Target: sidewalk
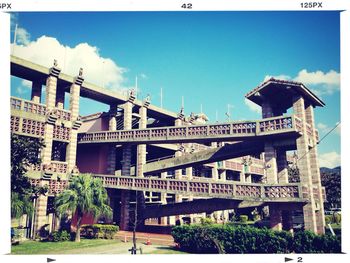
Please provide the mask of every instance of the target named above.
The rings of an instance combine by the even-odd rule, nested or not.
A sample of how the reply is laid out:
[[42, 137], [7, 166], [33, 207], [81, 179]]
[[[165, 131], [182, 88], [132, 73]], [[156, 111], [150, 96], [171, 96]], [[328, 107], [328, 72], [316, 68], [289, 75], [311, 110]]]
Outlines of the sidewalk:
[[[146, 243], [148, 239], [152, 244], [157, 244], [164, 245], [173, 246], [175, 245], [173, 237], [170, 235], [162, 234], [150, 233], [140, 232], [136, 232], [136, 238], [138, 242], [141, 242]], [[118, 231], [116, 235], [117, 238], [124, 242], [125, 240], [128, 242], [132, 242], [132, 238], [133, 234], [131, 231]]]

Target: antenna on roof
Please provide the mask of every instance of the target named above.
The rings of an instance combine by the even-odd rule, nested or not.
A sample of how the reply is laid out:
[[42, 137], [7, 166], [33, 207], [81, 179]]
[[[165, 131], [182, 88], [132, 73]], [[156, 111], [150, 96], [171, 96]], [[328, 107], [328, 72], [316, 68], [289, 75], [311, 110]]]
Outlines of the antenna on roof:
[[181, 107], [184, 108], [184, 96], [182, 96], [182, 100]]
[[224, 114], [228, 117], [228, 121], [231, 121], [231, 113], [230, 109], [233, 108], [233, 105], [227, 104], [227, 112]]
[[135, 94], [137, 98], [138, 88], [138, 78], [136, 74], [135, 81]]
[[203, 106], [204, 105], [200, 104], [200, 113], [203, 113]]
[[161, 86], [160, 91], [160, 107], [163, 108], [163, 90]]
[[18, 23], [17, 25], [16, 23], [15, 27], [14, 36], [14, 40], [12, 48], [12, 54], [14, 54], [14, 48], [16, 44], [17, 32]]

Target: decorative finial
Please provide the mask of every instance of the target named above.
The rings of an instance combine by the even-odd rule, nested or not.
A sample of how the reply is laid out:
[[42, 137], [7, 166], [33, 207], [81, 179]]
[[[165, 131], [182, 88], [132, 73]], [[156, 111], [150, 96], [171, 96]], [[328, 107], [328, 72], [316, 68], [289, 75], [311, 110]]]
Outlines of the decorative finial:
[[58, 67], [58, 64], [57, 59], [54, 59], [54, 64], [53, 62], [54, 67]]
[[80, 68], [79, 71], [79, 77], [82, 77], [83, 75], [83, 68]]

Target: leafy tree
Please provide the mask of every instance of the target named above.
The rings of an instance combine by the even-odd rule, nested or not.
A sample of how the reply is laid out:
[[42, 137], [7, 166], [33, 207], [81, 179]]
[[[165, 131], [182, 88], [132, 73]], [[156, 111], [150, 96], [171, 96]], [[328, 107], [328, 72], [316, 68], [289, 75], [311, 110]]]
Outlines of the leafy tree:
[[106, 189], [103, 187], [102, 182], [99, 178], [94, 178], [89, 174], [80, 174], [80, 175], [73, 177], [67, 189], [62, 192], [61, 194], [56, 197], [55, 202], [56, 211], [60, 214], [63, 215], [69, 212], [77, 215], [77, 228], [75, 240], [76, 242], [80, 242], [80, 238], [81, 222], [84, 214], [88, 213], [92, 214], [96, 218], [102, 215], [109, 218], [112, 216], [112, 209], [107, 205], [108, 197]]
[[326, 209], [328, 209], [336, 207], [341, 207], [341, 171], [336, 169], [331, 169], [328, 171], [321, 171], [321, 181], [323, 186], [325, 187], [326, 193], [327, 202], [325, 204]]
[[299, 168], [295, 165], [290, 165], [292, 166], [288, 166], [288, 178], [290, 183], [296, 183], [300, 182], [300, 177]]
[[18, 218], [24, 214], [28, 214], [30, 215], [33, 209], [32, 202], [32, 198], [47, 191], [47, 190], [41, 187], [35, 187], [30, 184], [29, 179], [25, 175], [31, 165], [37, 165], [41, 163], [40, 154], [41, 149], [45, 146], [42, 140], [29, 137], [21, 136], [15, 134], [11, 134], [11, 218]]

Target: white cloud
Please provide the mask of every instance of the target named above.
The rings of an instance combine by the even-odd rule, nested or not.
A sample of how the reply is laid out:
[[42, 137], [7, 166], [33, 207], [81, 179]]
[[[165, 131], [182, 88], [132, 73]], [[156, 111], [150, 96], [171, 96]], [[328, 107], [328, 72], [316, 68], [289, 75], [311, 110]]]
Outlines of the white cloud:
[[[318, 123], [316, 126], [319, 131], [324, 134], [329, 132], [331, 131], [333, 127], [335, 127], [336, 124], [333, 124], [335, 125], [331, 127], [326, 124], [322, 123]], [[341, 124], [340, 124], [335, 128], [334, 132], [339, 135], [340, 135], [341, 131]]]
[[280, 75], [276, 76], [266, 75], [263, 82], [267, 81], [268, 80], [273, 77], [273, 78], [283, 80], [290, 80], [291, 78], [290, 76], [286, 75]]
[[319, 154], [319, 163], [320, 167], [334, 168], [335, 167], [340, 166], [341, 160], [340, 154], [334, 151], [326, 153], [322, 154]]
[[302, 69], [294, 79], [295, 80], [301, 82], [312, 89], [314, 93], [320, 96], [323, 95], [330, 95], [340, 90], [340, 73], [337, 72], [333, 70], [328, 71], [330, 72], [325, 73], [321, 71], [312, 72], [308, 72], [306, 69]]
[[298, 73], [296, 77], [293, 78], [287, 75], [282, 74], [277, 76], [265, 75], [264, 82], [273, 77], [277, 79], [288, 80], [292, 80], [296, 81], [301, 82], [310, 88], [315, 94], [319, 96], [324, 95], [330, 95], [340, 90], [340, 73], [336, 72], [335, 70], [331, 70], [325, 73], [319, 70], [314, 72], [308, 72], [307, 69], [303, 69]]
[[96, 46], [92, 46], [87, 43], [81, 43], [73, 47], [63, 45], [55, 38], [46, 36], [42, 36], [34, 41], [29, 40], [30, 35], [25, 29], [21, 29], [18, 34], [18, 39], [17, 44], [14, 49], [14, 55], [47, 67], [52, 67], [54, 59], [58, 60], [58, 65], [62, 70], [62, 72], [74, 76], [78, 75], [79, 69], [83, 67], [83, 75], [86, 81], [102, 86], [111, 90], [124, 92], [133, 87], [125, 87], [123, 84], [126, 78], [122, 75], [128, 70], [117, 65], [112, 59], [103, 57], [99, 54], [99, 50]]
[[24, 28], [18, 27], [16, 33], [16, 43], [19, 44], [28, 45], [30, 42], [30, 35]]
[[244, 103], [248, 106], [251, 111], [261, 114], [261, 107], [253, 102], [251, 101], [246, 98], [245, 97]]

